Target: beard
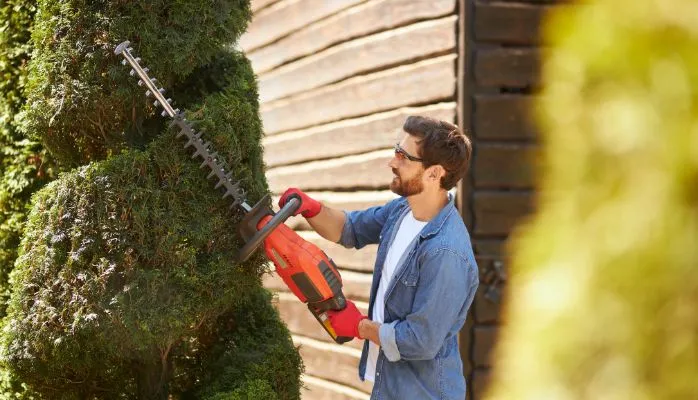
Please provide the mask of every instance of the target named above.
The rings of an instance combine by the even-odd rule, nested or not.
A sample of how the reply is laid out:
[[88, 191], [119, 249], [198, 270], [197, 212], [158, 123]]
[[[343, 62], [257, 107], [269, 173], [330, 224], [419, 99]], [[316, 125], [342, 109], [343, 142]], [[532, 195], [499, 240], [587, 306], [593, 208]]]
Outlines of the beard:
[[400, 177], [395, 169], [393, 169], [393, 173], [397, 176], [390, 182], [390, 190], [396, 194], [400, 196], [406, 197], [414, 195], [420, 194], [424, 189], [421, 179], [423, 174], [418, 174], [410, 179], [404, 180]]

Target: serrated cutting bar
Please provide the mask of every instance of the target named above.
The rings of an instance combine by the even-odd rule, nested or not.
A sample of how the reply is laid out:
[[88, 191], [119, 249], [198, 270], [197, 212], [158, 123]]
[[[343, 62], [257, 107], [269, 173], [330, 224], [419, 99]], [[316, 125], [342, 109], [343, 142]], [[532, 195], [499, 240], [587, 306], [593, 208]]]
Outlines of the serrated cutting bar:
[[148, 76], [148, 69], [141, 67], [139, 58], [133, 56], [129, 41], [125, 41], [117, 46], [114, 52], [124, 57], [122, 64], [129, 64], [132, 68], [130, 75], [139, 77], [138, 86], [146, 86], [146, 96], [156, 98], [152, 105], [163, 107], [162, 116], [168, 116], [174, 120], [169, 126], [176, 125], [181, 129], [176, 138], [186, 138], [184, 148], [193, 148], [194, 152], [192, 158], [202, 158], [201, 168], [208, 166], [210, 171], [207, 177], [209, 179], [215, 176], [217, 180], [215, 189], [224, 188], [223, 198], [231, 197], [233, 202], [231, 208], [239, 206], [246, 212], [253, 210], [246, 201], [246, 194], [237, 181], [232, 179], [232, 172], [226, 172], [226, 166], [224, 162], [218, 159], [218, 154], [211, 151], [211, 143], [203, 140], [201, 131], [197, 133], [179, 110], [172, 107], [172, 100], [164, 97], [165, 89], [157, 87], [155, 79]]

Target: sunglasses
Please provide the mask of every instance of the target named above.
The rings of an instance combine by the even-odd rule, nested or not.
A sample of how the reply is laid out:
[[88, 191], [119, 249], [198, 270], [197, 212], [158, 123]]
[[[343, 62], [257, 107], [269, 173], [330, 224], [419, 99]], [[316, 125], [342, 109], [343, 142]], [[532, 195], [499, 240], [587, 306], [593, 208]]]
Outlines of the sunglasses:
[[420, 162], [424, 161], [422, 160], [424, 159], [416, 157], [410, 154], [397, 143], [396, 143], [394, 147], [395, 155], [398, 159], [402, 160], [407, 159], [411, 161]]

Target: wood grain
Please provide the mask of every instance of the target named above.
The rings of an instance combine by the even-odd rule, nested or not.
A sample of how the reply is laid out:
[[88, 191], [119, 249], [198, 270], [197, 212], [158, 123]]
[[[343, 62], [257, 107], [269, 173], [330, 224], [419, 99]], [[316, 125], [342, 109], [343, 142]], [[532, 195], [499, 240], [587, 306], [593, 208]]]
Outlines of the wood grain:
[[534, 164], [537, 150], [536, 146], [519, 144], [478, 144], [474, 162], [475, 188], [529, 189], [534, 186]]
[[438, 102], [454, 99], [456, 86], [455, 67], [455, 55], [447, 55], [412, 64], [354, 78], [286, 99], [272, 102], [261, 106], [261, 115], [264, 122], [266, 134], [274, 134], [335, 121], [389, 110], [401, 107]]
[[524, 88], [535, 87], [539, 84], [540, 52], [537, 48], [495, 48], [476, 50], [475, 57], [474, 75], [476, 84], [487, 87], [501, 87]]
[[341, 345], [327, 343], [309, 338], [293, 335], [294, 344], [300, 345], [299, 352], [304, 361], [305, 369], [306, 374], [319, 378], [336, 382], [367, 393], [371, 393], [373, 383], [360, 381], [358, 377], [358, 365], [361, 351]]
[[[289, 61], [302, 58], [307, 55], [312, 54], [338, 43], [406, 25], [417, 21], [431, 19], [453, 14], [456, 4], [456, 0], [433, 0], [425, 1], [403, 0], [372, 0], [340, 12], [323, 20], [307, 25], [274, 42], [250, 52], [247, 52], [256, 73], [261, 74]], [[256, 29], [259, 22], [256, 18], [252, 20], [251, 29]], [[247, 39], [243, 35], [243, 41]]]
[[555, 7], [550, 5], [499, 2], [491, 3], [475, 2], [474, 21], [474, 35], [476, 40], [482, 42], [494, 42], [507, 44], [526, 45], [538, 44], [541, 40], [540, 35], [540, 25], [545, 14]]
[[266, 174], [270, 190], [274, 193], [282, 193], [289, 187], [296, 187], [306, 190], [332, 190], [341, 189], [346, 190], [360, 188], [386, 189], [392, 179], [392, 171], [387, 165], [395, 152], [391, 149], [376, 151], [360, 155], [344, 157], [330, 160], [310, 162], [309, 163], [270, 169]]
[[247, 52], [278, 39], [295, 30], [347, 8], [365, 1], [361, 0], [321, 1], [311, 0], [282, 0], [267, 7], [255, 14], [247, 32], [240, 38], [240, 47]]
[[491, 374], [489, 369], [482, 368], [478, 368], [473, 372], [472, 387], [473, 399], [484, 399], [485, 392], [489, 383]]
[[255, 13], [259, 11], [261, 9], [273, 3], [279, 1], [277, 0], [252, 0], [251, 3], [251, 10]]
[[363, 272], [372, 272], [377, 253], [377, 245], [369, 245], [359, 250], [346, 248], [341, 245], [327, 241], [318, 234], [310, 231], [301, 231], [297, 233], [305, 239], [315, 244], [331, 257], [335, 263], [340, 268]]
[[326, 380], [307, 375], [303, 375], [301, 378], [305, 387], [301, 392], [303, 400], [370, 400], [370, 395], [364, 392], [353, 389], [344, 385], [342, 385]]
[[[398, 196], [390, 191], [358, 191], [356, 192], [308, 192], [308, 195], [319, 201], [324, 205], [335, 209], [347, 211], [358, 210], [363, 210], [371, 207], [383, 205]], [[312, 229], [306, 219], [301, 216], [295, 216], [286, 220], [285, 224], [295, 230], [307, 231]], [[280, 196], [273, 196], [273, 203], [278, 211], [278, 200]]]
[[[339, 269], [342, 278], [343, 288], [343, 292], [346, 297], [353, 300], [368, 302], [372, 278], [372, 273], [363, 273]], [[271, 290], [281, 292], [285, 291], [288, 292], [287, 286], [275, 272], [264, 275], [263, 282], [265, 287]], [[328, 256], [332, 257], [328, 252]], [[270, 269], [273, 269], [273, 265]]]
[[475, 233], [479, 235], [508, 235], [512, 230], [525, 216], [529, 215], [533, 212], [534, 204], [533, 192], [513, 192], [479, 191], [474, 194], [475, 229]]
[[493, 348], [497, 338], [498, 331], [498, 327], [494, 326], [475, 326], [474, 330], [473, 357], [476, 367], [487, 367], [491, 365], [491, 357]]
[[387, 148], [393, 145], [404, 133], [402, 127], [408, 115], [421, 115], [447, 121], [454, 122], [456, 111], [456, 103], [448, 102], [421, 107], [407, 107], [363, 117], [345, 120], [304, 130], [294, 131], [272, 136], [265, 137], [262, 142], [264, 148], [265, 162], [268, 167], [290, 164], [319, 159], [333, 158]]
[[449, 16], [438, 20], [422, 22], [394, 30], [383, 32], [340, 44], [329, 49], [276, 69], [266, 74], [259, 74], [259, 90], [260, 102], [264, 103], [319, 87], [370, 71], [406, 63], [412, 60], [455, 50], [455, 29], [456, 16]]
[[478, 139], [495, 140], [531, 140], [537, 137], [537, 129], [533, 121], [533, 116], [535, 104], [535, 97], [525, 95], [491, 95], [478, 95], [474, 96], [475, 112], [473, 116], [475, 133]]
[[[292, 333], [308, 337], [323, 342], [330, 343], [334, 343], [330, 336], [319, 323], [308, 309], [306, 305], [300, 301], [291, 292], [277, 292], [278, 302], [276, 306], [282, 319]], [[342, 345], [343, 348], [352, 349], [360, 352], [363, 345], [362, 341], [354, 340]], [[367, 310], [363, 303], [358, 302], [357, 307], [365, 313]]]

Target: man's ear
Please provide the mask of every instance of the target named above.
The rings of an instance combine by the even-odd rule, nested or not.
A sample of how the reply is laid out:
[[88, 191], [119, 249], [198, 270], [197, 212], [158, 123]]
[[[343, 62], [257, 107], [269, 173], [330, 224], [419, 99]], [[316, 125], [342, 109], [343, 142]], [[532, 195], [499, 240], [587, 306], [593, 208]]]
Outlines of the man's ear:
[[436, 180], [440, 180], [445, 174], [445, 172], [444, 168], [440, 165], [434, 165], [430, 167], [427, 176], [428, 174], [429, 179]]

